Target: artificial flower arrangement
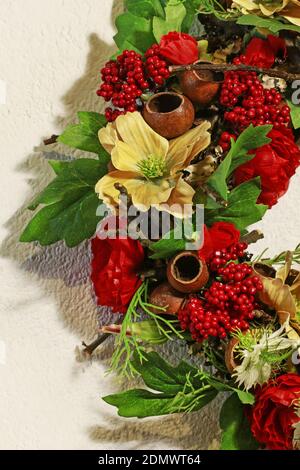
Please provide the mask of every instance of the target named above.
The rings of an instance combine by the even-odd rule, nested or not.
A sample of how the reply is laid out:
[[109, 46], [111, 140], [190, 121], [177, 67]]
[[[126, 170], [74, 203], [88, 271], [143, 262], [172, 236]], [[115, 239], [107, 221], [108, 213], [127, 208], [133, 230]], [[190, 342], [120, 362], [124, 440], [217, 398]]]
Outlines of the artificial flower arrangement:
[[[85, 158], [49, 161], [56, 177], [29, 207], [38, 210], [21, 235], [21, 241], [49, 245], [62, 240], [71, 248], [91, 238], [91, 278], [98, 305], [110, 307], [118, 322], [102, 326], [99, 339], [85, 350], [91, 353], [107, 336], [116, 335], [110, 370], [127, 375], [140, 375], [147, 388], [133, 389], [103, 398], [107, 403], [118, 408], [119, 416], [139, 418], [197, 411], [223, 393], [227, 394], [221, 411], [222, 449], [300, 449], [300, 272], [295, 268], [300, 262], [300, 247], [271, 258], [251, 255], [251, 245], [264, 236], [251, 228], [287, 192], [290, 180], [300, 163], [300, 151], [296, 143], [300, 126], [300, 108], [294, 101], [292, 83], [299, 78], [300, 28], [300, 1], [273, 1], [125, 0], [123, 13], [116, 20], [117, 33], [114, 39], [119, 50], [101, 69], [102, 82], [97, 93], [107, 104], [104, 115], [96, 112], [79, 112], [79, 123], [68, 126], [59, 137], [55, 136], [45, 143], [59, 142], [94, 155]], [[187, 352], [185, 360], [171, 364], [165, 359], [163, 345], [169, 341]], [[189, 230], [178, 235], [187, 219]], [[197, 211], [200, 206], [202, 224], [197, 224]]]

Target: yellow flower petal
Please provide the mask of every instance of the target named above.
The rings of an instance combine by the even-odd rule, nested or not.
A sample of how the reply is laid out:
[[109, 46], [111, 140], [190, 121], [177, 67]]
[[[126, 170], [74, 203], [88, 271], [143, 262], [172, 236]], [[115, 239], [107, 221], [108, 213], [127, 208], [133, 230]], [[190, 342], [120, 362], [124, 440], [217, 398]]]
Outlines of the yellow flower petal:
[[212, 125], [207, 121], [205, 121], [193, 129], [190, 130], [181, 136], [177, 138], [170, 141], [170, 146], [168, 155], [167, 160], [170, 167], [175, 167], [180, 169], [184, 169], [192, 160], [196, 155], [206, 148], [207, 148], [211, 141], [211, 136], [208, 130]]
[[149, 181], [140, 177], [136, 172], [115, 171], [106, 175], [96, 184], [95, 191], [105, 203], [111, 206], [116, 206], [119, 202], [119, 191], [115, 188], [115, 184], [118, 183], [125, 187], [132, 200], [133, 205], [137, 208], [143, 210], [148, 210], [151, 205], [159, 204], [163, 202], [167, 201], [172, 191], [173, 187], [169, 181], [163, 179], [155, 181]]
[[119, 200], [119, 196], [120, 194], [118, 190], [113, 186], [117, 183], [119, 183], [127, 188], [128, 182], [140, 176], [135, 173], [131, 172], [114, 171], [104, 176], [104, 177], [99, 180], [95, 187], [95, 191], [103, 201], [109, 205], [114, 205], [118, 204]]
[[156, 182], [141, 179], [128, 182], [125, 186], [132, 198], [133, 205], [141, 210], [148, 210], [152, 206], [156, 206], [156, 205], [167, 201], [171, 193], [173, 188], [170, 183], [166, 180], [161, 179]]
[[144, 158], [142, 154], [136, 152], [136, 150], [123, 141], [118, 141], [113, 149], [111, 153], [111, 159], [114, 166], [116, 169], [124, 171], [131, 171], [135, 172], [140, 173], [137, 164]]
[[167, 212], [177, 217], [182, 218], [190, 217], [193, 212], [193, 199], [195, 192], [193, 188], [180, 177], [167, 202], [159, 206], [159, 209]]
[[120, 116], [115, 120], [116, 124], [117, 130], [122, 140], [133, 148], [133, 150], [144, 158], [148, 157], [150, 155], [155, 155], [165, 157], [167, 154], [169, 148], [169, 144], [168, 140], [162, 137], [151, 129], [151, 128], [144, 120], [139, 112], [132, 113], [128, 113], [125, 115]]
[[234, 4], [235, 4], [244, 8], [251, 11], [257, 9], [258, 7], [257, 3], [251, 0], [234, 0]]
[[115, 145], [118, 140], [118, 137], [116, 129], [115, 122], [114, 123], [110, 123], [104, 128], [100, 129], [98, 134], [99, 140], [101, 144], [105, 149], [110, 154]]

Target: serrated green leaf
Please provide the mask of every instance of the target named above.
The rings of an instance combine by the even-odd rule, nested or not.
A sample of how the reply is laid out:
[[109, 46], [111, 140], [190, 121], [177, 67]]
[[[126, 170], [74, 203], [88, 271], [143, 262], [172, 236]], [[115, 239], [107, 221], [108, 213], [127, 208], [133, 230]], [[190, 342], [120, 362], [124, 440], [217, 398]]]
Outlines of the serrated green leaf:
[[[148, 387], [156, 391], [167, 393], [176, 394], [182, 390], [186, 382], [186, 375], [189, 373], [195, 376], [198, 372], [196, 368], [183, 361], [174, 367], [164, 360], [160, 355], [155, 352], [151, 352], [146, 355], [147, 360], [141, 364], [139, 358], [135, 356], [133, 364], [135, 368], [139, 373]], [[198, 387], [201, 384], [197, 380]]]
[[129, 43], [143, 53], [156, 42], [152, 32], [152, 20], [137, 16], [127, 11], [126, 13], [119, 15], [116, 20], [116, 25], [118, 32], [114, 37], [114, 40], [119, 49], [119, 53], [123, 51], [127, 48]]
[[207, 384], [205, 377], [201, 380], [197, 369], [185, 362], [181, 362], [178, 366], [172, 366], [162, 358], [155, 351], [150, 353], [145, 353], [145, 359], [141, 365], [139, 358], [134, 359], [133, 365], [142, 376], [145, 383], [148, 387], [161, 393], [154, 393], [150, 391], [141, 389], [131, 390], [121, 393], [104, 397], [103, 400], [107, 403], [117, 407], [119, 416], [144, 418], [150, 416], [155, 416], [186, 411], [191, 407], [193, 411], [197, 410], [204, 406], [216, 397], [219, 392]]
[[170, 406], [173, 400], [173, 396], [162, 394], [153, 393], [143, 389], [133, 389], [125, 392], [103, 397], [103, 400], [107, 403], [118, 408], [118, 415], [124, 417], [132, 417], [143, 418], [151, 416], [158, 416], [168, 414]]
[[[225, 201], [227, 201], [229, 193], [227, 184], [227, 180], [237, 167], [249, 161], [255, 157], [255, 154], [249, 154], [249, 151], [260, 147], [269, 143], [272, 140], [266, 136], [271, 131], [272, 126], [268, 125], [254, 127], [252, 124], [242, 132], [237, 139], [238, 140], [231, 139], [231, 148], [225, 158], [207, 182], [207, 186], [220, 196]], [[206, 209], [215, 209], [221, 206], [210, 198], [208, 198], [206, 204]]]
[[241, 25], [250, 26], [254, 26], [258, 28], [262, 28], [267, 29], [273, 33], [277, 33], [282, 30], [286, 30], [300, 32], [300, 27], [289, 23], [285, 23], [277, 19], [269, 18], [263, 18], [253, 14], [246, 14], [248, 15], [243, 15], [238, 18], [236, 22]]
[[160, 1], [161, 0], [125, 0], [124, 5], [127, 10], [134, 15], [145, 18], [149, 19], [150, 17], [157, 16], [164, 18], [164, 10]]
[[262, 204], [257, 204], [257, 200], [261, 191], [260, 186], [260, 178], [257, 177], [238, 186], [231, 191], [228, 198], [228, 207], [224, 207], [214, 210], [207, 210], [205, 214], [205, 221], [209, 226], [218, 221], [224, 221], [234, 223], [238, 230], [243, 230], [250, 225], [254, 224], [261, 219], [269, 207]]
[[79, 124], [70, 124], [58, 138], [58, 142], [62, 143], [70, 147], [97, 154], [103, 159], [108, 160], [109, 157], [107, 153], [100, 143], [98, 136], [98, 132], [102, 127], [106, 126], [107, 122], [104, 116], [98, 113], [92, 112], [78, 112]]
[[182, 24], [182, 32], [190, 33], [190, 29], [193, 24], [198, 12], [199, 7], [203, 1], [204, 0], [185, 0], [184, 4], [186, 11], [186, 15]]
[[94, 189], [96, 183], [106, 172], [106, 166], [97, 160], [91, 159], [80, 159], [70, 162], [63, 162], [58, 166], [55, 162], [54, 166], [58, 173], [56, 177], [35, 200], [31, 205], [31, 209], [34, 210], [41, 204], [45, 205], [33, 218], [27, 226], [21, 236], [20, 241], [25, 242], [39, 241], [41, 245], [50, 245], [63, 239], [68, 247], [74, 247], [84, 240], [93, 236], [100, 219], [96, 214], [97, 208], [100, 203]]
[[162, 36], [174, 31], [181, 32], [182, 30], [182, 25], [185, 18], [187, 12], [182, 0], [168, 0], [165, 9], [165, 19], [155, 16], [153, 19], [153, 34], [155, 38], [158, 43], [160, 42]]
[[253, 450], [258, 449], [259, 446], [252, 435], [249, 423], [245, 413], [243, 405], [235, 393], [224, 402], [220, 415], [220, 426], [222, 430], [221, 450]]
[[288, 106], [290, 107], [291, 113], [291, 117], [293, 126], [295, 129], [299, 129], [300, 127], [300, 104], [296, 105], [290, 100], [287, 100]]
[[257, 149], [271, 142], [271, 139], [267, 137], [268, 133], [272, 130], [272, 125], [268, 125], [258, 126], [254, 127], [252, 124], [242, 132], [234, 143], [232, 138], [232, 145], [230, 150], [228, 154], [231, 158], [231, 165], [229, 169], [229, 177], [236, 168], [250, 160], [254, 158], [254, 154], [251, 155], [247, 153], [253, 149]]

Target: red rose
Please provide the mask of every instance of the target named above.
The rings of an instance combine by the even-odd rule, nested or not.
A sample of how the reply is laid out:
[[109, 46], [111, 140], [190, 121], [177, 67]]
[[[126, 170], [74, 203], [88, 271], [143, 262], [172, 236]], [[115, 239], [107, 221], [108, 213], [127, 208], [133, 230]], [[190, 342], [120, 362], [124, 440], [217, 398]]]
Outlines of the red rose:
[[238, 185], [257, 176], [261, 176], [261, 186], [262, 190], [258, 202], [268, 205], [270, 207], [277, 203], [279, 198], [284, 195], [288, 188], [290, 178], [295, 172], [300, 163], [300, 151], [298, 147], [295, 143], [292, 131], [288, 129], [279, 131], [274, 129], [267, 135], [273, 140], [270, 143], [255, 150], [249, 153], [255, 153], [255, 157], [252, 160], [237, 168], [235, 172], [235, 184]]
[[199, 56], [198, 45], [196, 40], [191, 36], [185, 33], [171, 32], [161, 38], [160, 45], [160, 55], [166, 59], [171, 63], [176, 65], [191, 64], [198, 60]]
[[93, 256], [91, 277], [99, 305], [103, 305], [112, 307], [115, 313], [126, 313], [127, 308], [134, 294], [141, 284], [141, 281], [136, 274], [144, 259], [144, 251], [142, 245], [137, 241], [130, 238], [122, 239], [106, 239], [102, 240], [97, 237], [92, 240], [92, 252]]
[[256, 394], [256, 401], [250, 413], [251, 430], [254, 436], [259, 443], [265, 444], [268, 449], [273, 450], [293, 450], [293, 443], [294, 425], [300, 421], [299, 417], [296, 413], [297, 409], [300, 405], [300, 376], [295, 374], [285, 374], [273, 381], [271, 381]]
[[219, 250], [227, 248], [239, 242], [240, 236], [240, 231], [235, 228], [234, 224], [226, 222], [215, 222], [209, 229], [204, 225], [203, 233], [204, 237], [203, 245], [199, 252], [200, 257], [207, 260], [212, 256], [213, 252]]
[[258, 38], [253, 38], [248, 45], [245, 51], [243, 63], [249, 65], [264, 68], [271, 68], [273, 65], [277, 56], [280, 54], [285, 58], [287, 54], [286, 44], [284, 40], [273, 35], [269, 35], [266, 40]]

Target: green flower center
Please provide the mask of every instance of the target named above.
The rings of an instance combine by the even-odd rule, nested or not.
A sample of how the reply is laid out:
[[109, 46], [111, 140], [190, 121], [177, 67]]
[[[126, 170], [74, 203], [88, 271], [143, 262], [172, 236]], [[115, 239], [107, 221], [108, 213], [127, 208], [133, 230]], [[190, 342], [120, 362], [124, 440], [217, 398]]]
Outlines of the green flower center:
[[166, 171], [166, 166], [165, 161], [163, 157], [151, 154], [146, 158], [139, 162], [137, 166], [143, 175], [146, 179], [154, 179], [158, 178], [163, 177]]

